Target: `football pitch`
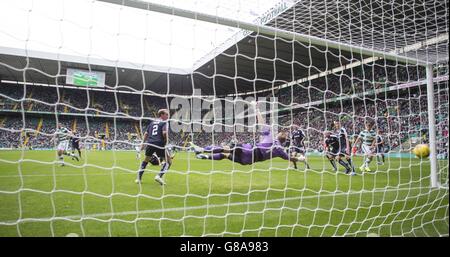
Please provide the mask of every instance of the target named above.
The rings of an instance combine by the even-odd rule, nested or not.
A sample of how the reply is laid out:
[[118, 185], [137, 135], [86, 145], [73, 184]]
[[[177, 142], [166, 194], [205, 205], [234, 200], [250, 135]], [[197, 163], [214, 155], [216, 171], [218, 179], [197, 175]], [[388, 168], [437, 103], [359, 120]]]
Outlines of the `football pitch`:
[[[54, 163], [56, 156], [55, 151], [0, 151], [0, 236], [65, 236], [72, 232], [82, 236], [366, 236], [372, 233], [382, 236], [449, 236], [448, 188], [433, 189], [429, 187], [429, 162], [413, 158], [388, 158], [383, 166], [378, 166], [374, 160], [371, 164], [372, 172], [361, 172], [357, 169], [358, 176], [346, 176], [342, 170], [334, 172], [326, 159], [320, 156], [308, 157], [312, 170], [305, 170], [301, 162], [298, 170], [291, 169], [286, 161], [276, 159], [247, 166], [236, 164], [228, 160], [216, 161], [196, 159], [193, 153], [178, 152], [169, 171], [164, 177], [167, 185], [161, 186], [153, 180], [160, 167], [148, 166], [141, 185], [134, 184], [139, 163], [134, 152], [118, 151], [83, 151], [83, 157], [78, 163], [65, 156], [66, 166], [62, 167]], [[357, 156], [354, 160], [356, 168], [361, 165], [363, 159]], [[439, 164], [448, 168], [448, 161], [443, 161]]]

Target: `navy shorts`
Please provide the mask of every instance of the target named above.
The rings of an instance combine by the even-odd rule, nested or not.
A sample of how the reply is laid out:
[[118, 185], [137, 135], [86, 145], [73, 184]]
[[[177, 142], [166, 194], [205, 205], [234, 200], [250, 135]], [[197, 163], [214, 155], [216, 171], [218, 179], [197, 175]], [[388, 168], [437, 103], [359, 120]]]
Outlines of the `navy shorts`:
[[154, 152], [161, 160], [163, 160], [165, 159], [165, 148], [161, 146], [147, 146], [146, 148], [145, 155], [148, 156], [152, 156]]

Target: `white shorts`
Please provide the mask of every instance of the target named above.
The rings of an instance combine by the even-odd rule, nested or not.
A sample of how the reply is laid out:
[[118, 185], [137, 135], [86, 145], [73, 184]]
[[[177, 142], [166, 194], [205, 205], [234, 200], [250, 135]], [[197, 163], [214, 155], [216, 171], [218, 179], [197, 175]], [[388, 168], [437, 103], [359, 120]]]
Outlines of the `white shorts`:
[[57, 150], [59, 151], [67, 151], [69, 145], [69, 141], [62, 141], [58, 143]]
[[141, 150], [141, 147], [139, 146], [135, 146], [135, 150], [138, 152], [142, 151]]
[[362, 152], [366, 155], [371, 155], [373, 154], [373, 150], [370, 148], [372, 147], [364, 144], [360, 147], [362, 148]]

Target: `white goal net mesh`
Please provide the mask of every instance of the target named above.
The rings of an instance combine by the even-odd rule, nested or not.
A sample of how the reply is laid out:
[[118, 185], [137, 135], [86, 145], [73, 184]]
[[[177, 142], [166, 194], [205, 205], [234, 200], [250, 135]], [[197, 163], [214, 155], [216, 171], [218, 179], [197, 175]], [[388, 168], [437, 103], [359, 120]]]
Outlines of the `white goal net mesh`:
[[[448, 1], [427, 0], [383, 1], [293, 1], [148, 1], [1, 1], [0, 36], [0, 236], [404, 236], [449, 236], [448, 181]], [[157, 121], [161, 108], [169, 111], [167, 149], [173, 158], [159, 154], [157, 164], [152, 158], [155, 141], [142, 141], [148, 138], [160, 138]], [[415, 151], [417, 145], [437, 146], [433, 155], [420, 158], [430, 147]], [[135, 183], [140, 170], [145, 170], [139, 183]], [[434, 159], [437, 165], [435, 174], [430, 167]], [[435, 133], [435, 142], [430, 143], [431, 133]], [[429, 182], [436, 177], [437, 187]], [[436, 123], [429, 125], [431, 115]]]

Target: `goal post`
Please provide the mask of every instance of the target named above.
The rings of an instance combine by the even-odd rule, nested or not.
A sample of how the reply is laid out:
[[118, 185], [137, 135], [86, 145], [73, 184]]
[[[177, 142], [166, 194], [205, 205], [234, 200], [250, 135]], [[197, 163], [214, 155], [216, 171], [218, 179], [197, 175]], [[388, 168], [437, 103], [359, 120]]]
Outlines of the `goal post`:
[[434, 93], [433, 72], [433, 68], [431, 64], [427, 64], [426, 67], [427, 91], [428, 113], [429, 138], [430, 156], [430, 186], [433, 188], [439, 187], [438, 180], [438, 170], [437, 160], [436, 137], [436, 131], [435, 110], [434, 106], [435, 104]]

